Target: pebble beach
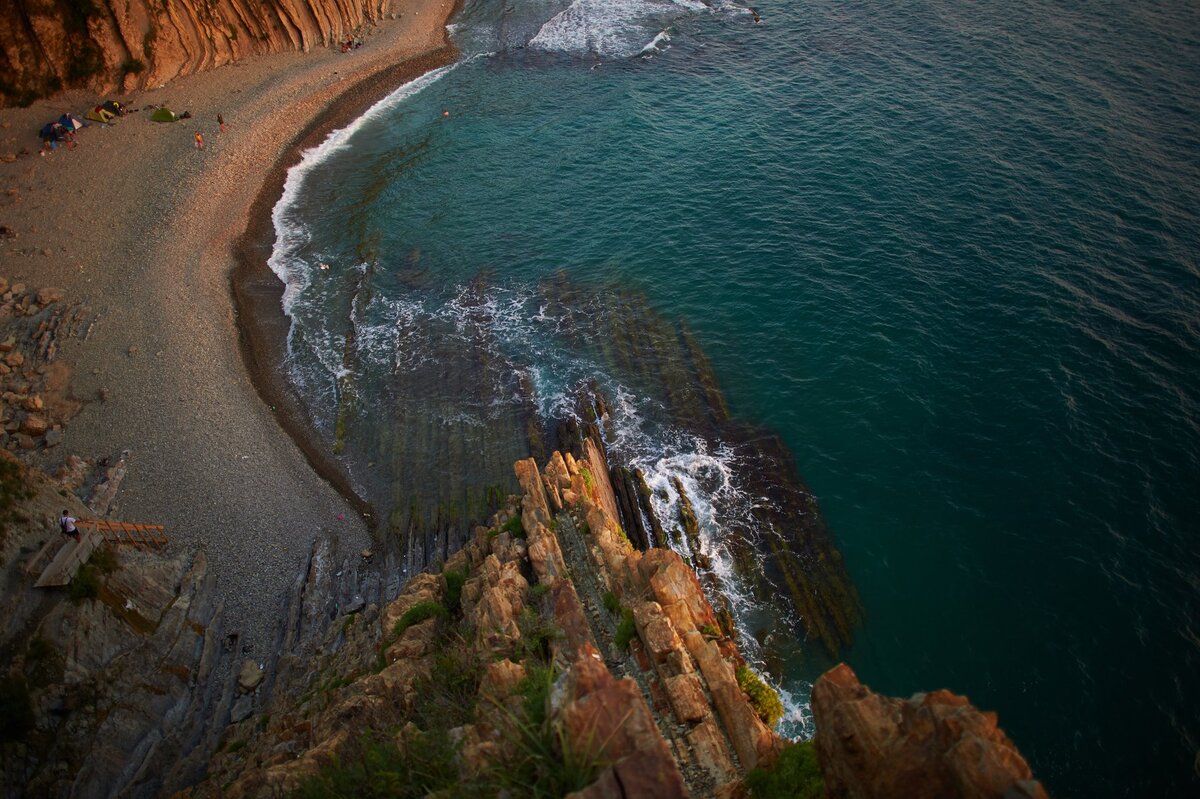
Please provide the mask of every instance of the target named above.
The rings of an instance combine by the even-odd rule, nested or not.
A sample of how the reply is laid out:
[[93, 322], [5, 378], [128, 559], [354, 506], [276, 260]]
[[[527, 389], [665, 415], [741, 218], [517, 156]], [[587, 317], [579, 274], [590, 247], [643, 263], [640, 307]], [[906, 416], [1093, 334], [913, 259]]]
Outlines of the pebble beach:
[[[389, 20], [365, 34], [363, 47], [345, 54], [334, 48], [258, 57], [128, 95], [73, 91], [36, 102], [29, 108], [0, 110], [0, 265], [0, 276], [33, 288], [54, 287], [88, 311], [87, 333], [64, 340], [57, 358], [70, 372], [67, 394], [82, 406], [51, 447], [31, 450], [31, 463], [51, 473], [71, 454], [84, 458], [114, 458], [128, 450], [128, 471], [111, 515], [122, 520], [165, 524], [169, 555], [204, 549], [224, 605], [226, 631], [237, 633], [248, 656], [265, 658], [273, 647], [282, 601], [318, 534], [335, 533], [345, 553], [371, 546], [361, 511], [318, 474], [257, 388], [242, 351], [243, 337], [231, 289], [231, 276], [246, 248], [247, 229], [261, 229], [287, 168], [309, 147], [399, 84], [455, 57], [444, 27], [455, 7], [451, 0], [415, 0], [399, 20]], [[134, 111], [108, 125], [92, 124], [77, 135], [77, 146], [41, 155], [37, 130], [66, 111], [82, 118], [87, 109], [112, 96]], [[169, 125], [151, 122], [150, 111], [161, 104], [192, 117]], [[193, 145], [196, 131], [204, 137], [202, 152]]]

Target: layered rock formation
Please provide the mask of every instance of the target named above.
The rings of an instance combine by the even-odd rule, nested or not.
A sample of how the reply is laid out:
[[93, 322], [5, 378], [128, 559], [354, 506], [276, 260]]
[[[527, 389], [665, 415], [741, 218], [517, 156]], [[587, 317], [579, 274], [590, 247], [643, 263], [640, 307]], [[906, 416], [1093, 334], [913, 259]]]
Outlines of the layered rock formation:
[[10, 0], [0, 6], [0, 105], [23, 103], [68, 87], [85, 85], [98, 91], [156, 86], [180, 76], [217, 67], [251, 55], [309, 48], [339, 43], [365, 25], [404, 11], [404, 0]]
[[880, 696], [861, 684], [848, 665], [841, 664], [821, 677], [813, 687], [812, 706], [817, 727], [816, 748], [829, 799], [878, 799], [910, 796], [931, 799], [1047, 799], [1047, 794], [1013, 743], [998, 726], [996, 714], [978, 711], [966, 698], [944, 690], [917, 694], [906, 700]]
[[[221, 630], [221, 610], [205, 557], [166, 560], [150, 554], [123, 551], [114, 564], [111, 557], [96, 597], [71, 601], [45, 593], [33, 606], [13, 602], [14, 593], [6, 591], [6, 611], [16, 611], [25, 628], [6, 626], [5, 733], [0, 741], [0, 795], [99, 797], [119, 794], [153, 796], [198, 780], [220, 729], [232, 687], [217, 677], [224, 652]], [[45, 535], [59, 537], [57, 530], [46, 529]]]
[[[738, 685], [734, 669], [744, 664], [731, 640], [718, 633], [715, 616], [693, 571], [670, 549], [634, 550], [611, 511], [616, 501], [604, 472], [594, 473], [588, 463], [554, 453], [544, 475], [532, 459], [517, 463], [516, 472], [523, 492], [434, 573], [414, 576], [394, 600], [335, 612], [323, 636], [308, 636], [313, 655], [281, 661], [271, 701], [260, 713], [230, 727], [204, 781], [189, 791], [192, 796], [268, 796], [307, 787], [317, 791], [334, 772], [359, 779], [396, 775], [414, 796], [438, 790], [526, 795], [530, 779], [550, 793], [577, 791], [580, 797], [701, 796], [734, 790], [745, 771], [773, 761], [785, 743], [765, 724]], [[313, 591], [316, 609], [299, 608], [293, 616], [327, 620], [328, 591]]]

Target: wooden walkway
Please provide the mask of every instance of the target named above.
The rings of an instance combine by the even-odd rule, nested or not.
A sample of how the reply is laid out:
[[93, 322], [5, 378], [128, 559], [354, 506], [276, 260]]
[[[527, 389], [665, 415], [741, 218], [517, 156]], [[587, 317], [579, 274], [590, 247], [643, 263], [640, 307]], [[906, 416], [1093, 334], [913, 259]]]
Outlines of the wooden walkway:
[[164, 526], [155, 524], [132, 523], [104, 520], [79, 520], [76, 527], [82, 530], [90, 530], [100, 535], [106, 543], [125, 545], [132, 545], [140, 549], [159, 548], [167, 544], [168, 540], [164, 533]]
[[141, 549], [160, 548], [168, 542], [162, 525], [120, 522], [104, 520], [79, 520], [76, 524], [80, 539], [77, 543], [75, 539], [57, 533], [51, 536], [41, 549], [25, 567], [26, 573], [32, 576], [38, 566], [54, 547], [61, 542], [61, 547], [35, 583], [35, 588], [66, 586], [101, 544], [131, 545]]

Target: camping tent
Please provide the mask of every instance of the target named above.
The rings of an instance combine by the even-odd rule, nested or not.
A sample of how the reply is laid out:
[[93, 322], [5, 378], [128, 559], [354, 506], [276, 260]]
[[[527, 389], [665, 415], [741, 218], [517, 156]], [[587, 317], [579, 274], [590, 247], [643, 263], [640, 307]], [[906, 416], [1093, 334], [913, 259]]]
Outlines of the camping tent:
[[108, 123], [116, 116], [108, 111], [102, 106], [97, 106], [85, 114], [85, 119], [103, 123]]
[[151, 118], [153, 121], [162, 123], [175, 122], [177, 119], [176, 115], [168, 108], [164, 106], [157, 109], [152, 113]]
[[78, 131], [84, 126], [83, 122], [69, 114], [64, 114], [59, 118], [58, 123], [66, 129], [70, 131]]

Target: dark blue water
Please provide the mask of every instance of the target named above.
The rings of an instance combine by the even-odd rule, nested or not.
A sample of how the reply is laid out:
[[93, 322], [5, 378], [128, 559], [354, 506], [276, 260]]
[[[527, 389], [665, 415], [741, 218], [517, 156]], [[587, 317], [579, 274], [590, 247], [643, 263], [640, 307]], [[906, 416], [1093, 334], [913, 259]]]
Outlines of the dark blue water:
[[[861, 594], [867, 617], [845, 658], [871, 687], [898, 696], [943, 685], [994, 711], [1052, 793], [1067, 796], [1200, 796], [1200, 263], [1200, 6], [1188, 3], [958, 2], [763, 2], [760, 25], [739, 8], [621, 0], [501, 5], [468, 1], [456, 33], [470, 59], [378, 113], [298, 178], [276, 221], [289, 236], [275, 262], [293, 284], [295, 370], [319, 407], [333, 407], [347, 328], [354, 327], [366, 374], [421, 360], [420, 320], [438, 319], [469, 335], [472, 322], [463, 288], [483, 271], [490, 276], [488, 331], [506, 357], [533, 377], [542, 412], [563, 411], [570, 388], [597, 366], [545, 330], [532, 286], [561, 268], [586, 285], [635, 287], [663, 314], [686, 321], [712, 359], [734, 414], [781, 432], [820, 502]], [[736, 463], [638, 421], [652, 402], [610, 374], [600, 376], [622, 399], [626, 452], [660, 479], [675, 473], [736, 489]], [[788, 730], [805, 732], [804, 690], [815, 675], [805, 660], [779, 677], [798, 707]], [[345, 285], [367, 262], [379, 265], [371, 301], [349, 309]], [[721, 518], [707, 516], [706, 533], [719, 549]], [[446, 414], [487, 414], [467, 404]]]

